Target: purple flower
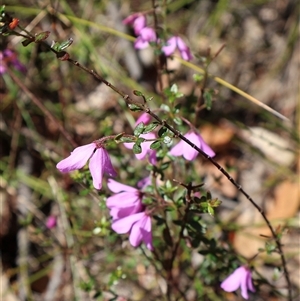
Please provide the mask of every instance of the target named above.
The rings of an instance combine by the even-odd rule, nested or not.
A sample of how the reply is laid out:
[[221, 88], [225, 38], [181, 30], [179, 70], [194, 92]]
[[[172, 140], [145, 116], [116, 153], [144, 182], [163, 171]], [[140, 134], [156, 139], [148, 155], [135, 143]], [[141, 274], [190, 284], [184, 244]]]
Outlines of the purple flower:
[[[191, 161], [195, 159], [198, 154], [197, 150], [196, 150], [186, 143], [186, 142], [182, 140], [172, 148], [169, 153], [173, 156], [181, 156], [181, 155], [187, 160]], [[184, 136], [208, 155], [211, 157], [215, 156], [215, 154], [213, 150], [207, 145], [201, 136], [197, 133], [191, 130], [187, 133]]]
[[151, 116], [147, 113], [142, 113], [138, 119], [136, 120], [135, 127], [140, 123], [142, 122], [146, 125], [149, 124], [150, 120], [151, 120]]
[[135, 20], [141, 16], [141, 13], [135, 13], [133, 14], [132, 14], [125, 18], [122, 22], [122, 23], [126, 25], [131, 24], [133, 24]]
[[255, 292], [255, 289], [253, 285], [251, 276], [251, 272], [246, 266], [242, 266], [238, 268], [221, 283], [221, 288], [227, 292], [232, 292], [236, 290], [240, 287], [242, 296], [244, 299], [248, 299], [248, 290]]
[[[154, 141], [146, 141], [141, 143], [141, 147], [142, 149], [141, 153], [135, 155], [138, 160], [143, 160], [148, 154], [149, 156], [149, 160], [152, 165], [156, 164], [157, 161], [156, 156], [156, 151], [151, 149], [150, 146], [153, 142]], [[156, 138], [155, 134], [150, 132], [150, 133], [140, 135], [141, 138], [152, 140], [152, 139], [156, 139]], [[129, 149], [132, 149], [133, 147], [133, 143], [124, 143], [124, 146]]]
[[146, 188], [147, 186], [151, 185], [151, 177], [149, 176], [146, 177], [138, 181], [137, 186], [138, 188], [142, 190]]
[[111, 163], [108, 153], [105, 149], [101, 147], [97, 147], [95, 142], [89, 144], [75, 148], [71, 155], [59, 162], [56, 166], [61, 172], [66, 173], [74, 170], [81, 169], [87, 162], [90, 158], [89, 164], [89, 168], [93, 179], [93, 184], [96, 189], [102, 189], [102, 178], [105, 173], [112, 177], [117, 175]]
[[17, 57], [17, 54], [13, 51], [9, 49], [5, 49], [2, 53], [2, 51], [0, 51], [0, 75], [5, 74], [8, 66], [8, 65], [12, 65], [14, 68], [23, 73], [26, 73], [27, 69], [26, 68], [23, 64], [21, 64]]
[[48, 216], [48, 217], [46, 221], [46, 227], [49, 229], [51, 229], [55, 227], [57, 223], [57, 218], [55, 216], [52, 215]]
[[141, 30], [146, 27], [146, 19], [145, 15], [138, 13], [134, 13], [123, 20], [123, 24], [129, 25], [127, 24], [129, 24], [133, 26], [135, 34], [138, 35], [139, 35]]
[[164, 46], [163, 45], [162, 50], [166, 56], [169, 56], [172, 55], [175, 51], [177, 47], [179, 51], [182, 58], [183, 59], [187, 61], [191, 60], [192, 58], [192, 56], [189, 48], [181, 38], [177, 36], [173, 36], [167, 41], [166, 46]]
[[140, 30], [139, 35], [136, 40], [134, 44], [135, 49], [144, 49], [148, 47], [149, 46], [149, 42], [154, 42], [157, 40], [155, 31], [154, 30], [154, 29], [148, 27], [144, 27], [144, 28]]
[[106, 205], [110, 210], [110, 214], [114, 220], [122, 218], [142, 211], [144, 207], [142, 203], [142, 199], [143, 195], [139, 190], [133, 187], [126, 185], [120, 183], [111, 179], [109, 179], [107, 183], [108, 187], [111, 191], [115, 192], [116, 194], [108, 198], [107, 197]]
[[144, 212], [140, 212], [117, 220], [113, 220], [112, 229], [119, 234], [124, 234], [130, 232], [129, 240], [131, 245], [135, 247], [139, 246], [142, 241], [144, 242], [149, 250], [153, 250], [152, 240], [151, 225], [151, 218]]

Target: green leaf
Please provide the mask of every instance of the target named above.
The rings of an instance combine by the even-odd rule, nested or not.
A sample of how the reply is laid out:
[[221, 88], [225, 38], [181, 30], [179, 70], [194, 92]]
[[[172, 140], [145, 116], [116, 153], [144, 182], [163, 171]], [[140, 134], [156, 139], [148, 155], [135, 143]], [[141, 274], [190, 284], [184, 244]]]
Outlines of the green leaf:
[[164, 136], [167, 132], [168, 131], [167, 128], [163, 127], [161, 127], [158, 132], [158, 136], [160, 137], [164, 137]]
[[199, 74], [194, 74], [193, 76], [193, 80], [196, 82], [200, 82], [203, 78], [203, 75]]
[[69, 47], [73, 42], [73, 40], [74, 39], [70, 38], [68, 40], [61, 43], [59, 49], [59, 51], [62, 51]]
[[221, 201], [216, 198], [217, 199], [214, 199], [209, 202], [211, 207], [217, 208], [215, 207], [221, 206], [219, 205], [223, 202]]
[[137, 143], [136, 142], [133, 146], [133, 153], [136, 154], [140, 154], [142, 151], [141, 145]]
[[164, 136], [163, 138], [163, 142], [168, 145], [172, 142], [172, 138], [168, 136]]
[[134, 131], [134, 135], [138, 137], [139, 136], [143, 133], [145, 126], [143, 122], [139, 123], [135, 128]]
[[178, 88], [177, 84], [173, 84], [170, 89], [170, 90], [173, 94], [177, 94], [178, 92]]
[[36, 43], [42, 41], [46, 40], [49, 36], [50, 35], [50, 31], [46, 31], [36, 34], [35, 35], [35, 41]]
[[31, 39], [26, 39], [22, 41], [22, 45], [25, 47], [29, 45], [29, 44], [33, 42], [33, 40]]
[[118, 139], [118, 141], [125, 142], [125, 143], [132, 142], [136, 142], [136, 138], [134, 137], [122, 137]]
[[168, 105], [164, 104], [163, 104], [160, 106], [161, 110], [168, 112], [170, 112], [170, 107]]
[[160, 167], [161, 170], [164, 170], [168, 168], [171, 162], [172, 161], [170, 161], [162, 163], [162, 165]]
[[138, 111], [143, 111], [143, 110], [140, 106], [133, 104], [128, 104], [128, 106], [130, 110], [135, 112]]
[[178, 117], [175, 117], [173, 120], [175, 124], [180, 125], [182, 125], [182, 119]]
[[121, 134], [116, 135], [114, 139], [116, 141], [118, 141], [123, 137], [124, 133], [119, 133]]
[[144, 96], [143, 93], [137, 90], [134, 90], [133, 93], [134, 95], [139, 96]]
[[152, 122], [154, 123], [151, 123], [148, 125], [144, 127], [143, 134], [149, 133], [150, 132], [154, 130], [159, 124], [156, 122]]
[[212, 216], [214, 216], [214, 210], [210, 205], [209, 203], [207, 207], [208, 213]]
[[212, 106], [212, 92], [210, 91], [205, 91], [203, 96], [205, 101], [206, 108], [207, 110], [211, 110]]
[[53, 41], [51, 45], [51, 48], [56, 51], [59, 52], [60, 50], [60, 43]]
[[155, 150], [159, 149], [161, 146], [161, 142], [157, 140], [158, 141], [154, 141], [150, 146], [150, 149]]

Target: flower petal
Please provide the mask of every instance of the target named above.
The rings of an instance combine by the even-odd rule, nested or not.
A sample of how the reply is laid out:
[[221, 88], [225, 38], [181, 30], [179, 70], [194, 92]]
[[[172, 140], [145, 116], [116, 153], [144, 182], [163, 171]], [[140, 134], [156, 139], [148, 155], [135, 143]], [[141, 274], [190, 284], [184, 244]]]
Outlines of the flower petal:
[[241, 283], [246, 276], [246, 272], [244, 267], [240, 267], [237, 269], [230, 275], [221, 283], [221, 288], [227, 292], [232, 292], [236, 290], [240, 287]]
[[151, 230], [152, 230], [151, 220], [150, 216], [146, 216], [146, 221], [145, 219], [144, 225], [141, 229], [142, 234], [143, 238], [143, 240], [149, 250], [153, 251], [154, 249], [152, 243], [152, 234]]
[[89, 164], [89, 168], [93, 179], [93, 185], [96, 189], [100, 190], [102, 187], [102, 181], [104, 172], [105, 156], [104, 158], [105, 155], [102, 148], [100, 148], [96, 150], [94, 154], [90, 160]]
[[[184, 146], [183, 157], [187, 160], [191, 161], [195, 159], [197, 157], [198, 153], [199, 152], [185, 142], [184, 141]], [[199, 137], [195, 132], [191, 131], [184, 135], [184, 136], [194, 144], [198, 147], [200, 148], [201, 144]]]
[[137, 205], [121, 208], [116, 207], [112, 207], [110, 210], [110, 216], [112, 217], [113, 221], [119, 219], [141, 212], [143, 209], [143, 205], [141, 204], [137, 204]]
[[151, 122], [151, 116], [147, 113], [142, 113], [144, 114], [140, 114], [142, 115], [136, 120], [135, 127], [140, 123], [142, 122], [146, 125], [149, 124], [150, 120]]
[[122, 22], [122, 23], [127, 25], [128, 24], [133, 24], [133, 23], [140, 15], [139, 13], [135, 13], [133, 14], [132, 14], [125, 18]]
[[59, 162], [56, 166], [61, 172], [65, 173], [82, 168], [87, 162], [92, 155], [96, 147], [97, 146], [93, 143], [85, 145], [75, 148], [73, 152], [71, 152], [70, 156], [66, 158]]
[[147, 186], [151, 185], [151, 178], [152, 177], [148, 176], [144, 178], [139, 181], [138, 180], [137, 187], [142, 190], [143, 188], [144, 190]]
[[177, 45], [177, 39], [174, 35], [174, 37], [172, 37], [166, 42], [166, 46], [163, 46], [161, 50], [163, 51], [166, 56], [169, 56], [174, 53], [175, 50]]
[[109, 208], [115, 207], [122, 208], [135, 205], [136, 204], [141, 203], [141, 200], [138, 191], [134, 191], [136, 192], [122, 192], [114, 195], [106, 199], [106, 206]]
[[151, 227], [151, 218], [144, 213], [144, 216], [132, 226], [131, 232], [130, 235], [129, 240], [132, 246], [136, 247], [139, 246], [142, 241], [144, 242], [149, 250], [153, 250], [152, 240]]
[[250, 270], [247, 276], [247, 284], [246, 282], [248, 290], [253, 291], [251, 292], [255, 292], [256, 291], [254, 286], [253, 285], [252, 280], [251, 274]]
[[113, 167], [108, 153], [106, 149], [102, 148], [99, 150], [102, 150], [103, 154], [103, 159], [104, 166], [103, 164], [104, 173], [107, 174], [112, 177], [115, 177], [117, 174]]
[[141, 212], [113, 221], [112, 225], [112, 229], [117, 233], [119, 234], [123, 234], [128, 233], [131, 229], [134, 223], [135, 223], [142, 218], [145, 213], [143, 212]]
[[146, 27], [146, 19], [145, 15], [141, 15], [139, 16], [134, 20], [133, 25], [134, 31], [136, 35], [139, 35], [142, 29]]
[[175, 157], [183, 155], [183, 147], [185, 143], [185, 142], [181, 140], [174, 146], [173, 146], [169, 153], [171, 154], [169, 155], [175, 156]]
[[133, 187], [120, 183], [112, 179], [108, 179], [107, 185], [109, 189], [113, 192], [117, 193], [123, 191], [131, 192], [136, 191], [137, 191], [137, 189]]
[[137, 38], [135, 42], [135, 46], [133, 46], [137, 49], [143, 49], [149, 46], [149, 42], [155, 42], [156, 40], [156, 34], [153, 28], [145, 27], [144, 28], [140, 30], [140, 34]]
[[209, 147], [200, 135], [199, 134], [199, 139], [201, 143], [200, 147], [201, 149], [202, 150], [208, 155], [211, 157], [214, 157], [215, 156], [215, 152]]
[[241, 290], [241, 294], [244, 299], [248, 299], [249, 296], [248, 295], [247, 283], [248, 271], [246, 271], [246, 273], [243, 277], [242, 279], [241, 277], [241, 286], [240, 284]]
[[190, 52], [190, 50], [189, 48], [183, 40], [179, 37], [177, 37], [177, 45], [180, 52], [180, 54], [182, 58], [183, 59], [187, 61], [191, 60], [193, 58]]
[[144, 40], [139, 36], [139, 38], [138, 36], [134, 43], [134, 48], [139, 50], [147, 48], [149, 46], [149, 42]]

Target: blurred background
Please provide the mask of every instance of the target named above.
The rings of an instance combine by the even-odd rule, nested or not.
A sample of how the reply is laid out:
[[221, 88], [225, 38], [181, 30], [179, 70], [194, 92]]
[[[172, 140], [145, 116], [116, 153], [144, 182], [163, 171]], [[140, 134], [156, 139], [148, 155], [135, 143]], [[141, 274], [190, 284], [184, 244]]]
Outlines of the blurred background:
[[[2, 68], [0, 82], [1, 119], [0, 123], [1, 155], [0, 196], [1, 224], [0, 231], [2, 300], [12, 301], [17, 300], [167, 300], [164, 294], [166, 281], [150, 254], [139, 248], [133, 250], [124, 236], [120, 237], [111, 231], [109, 218], [105, 205], [105, 199], [109, 194], [106, 187], [99, 193], [92, 189], [88, 169], [70, 175], [62, 175], [54, 168], [57, 162], [68, 155], [76, 145], [87, 144], [100, 137], [125, 131], [131, 133], [135, 120], [140, 114], [130, 112], [121, 98], [107, 87], [67, 62], [57, 60], [54, 54], [41, 44], [22, 45], [23, 37], [10, 36], [1, 38]], [[170, 76], [184, 95], [179, 101], [186, 117], [191, 114], [201, 91], [194, 75], [200, 74], [193, 66], [205, 69], [208, 53], [215, 54], [225, 44], [224, 50], [209, 64], [208, 71], [259, 100], [288, 118], [284, 121], [209, 77], [207, 87], [213, 91], [212, 109], [200, 111], [198, 128], [205, 140], [217, 153], [216, 160], [228, 169], [230, 173], [265, 211], [274, 224], [285, 228], [282, 239], [295, 295], [299, 288], [299, 171], [300, 167], [299, 146], [299, 47], [299, 3], [295, 0], [213, 1], [201, 0], [177, 0], [173, 1], [156, 1], [158, 5], [168, 4], [164, 14], [158, 14], [160, 24], [167, 33], [181, 35], [190, 47], [194, 57], [190, 66], [168, 57], [168, 67], [174, 71]], [[96, 71], [130, 96], [135, 89], [155, 98], [151, 104], [154, 109], [163, 103], [157, 82], [156, 60], [153, 49], [135, 50], [133, 46], [134, 34], [131, 28], [121, 23], [130, 13], [151, 10], [154, 1], [48, 1], [10, 1], [6, 5], [6, 12], [20, 20], [20, 25], [34, 34], [44, 31], [51, 32], [46, 42], [74, 40], [68, 51], [73, 59]], [[226, 232], [226, 238], [236, 253], [248, 258], [255, 255], [265, 242], [257, 236], [271, 236], [257, 211], [211, 164], [198, 157], [190, 176], [204, 177], [206, 185], [214, 196], [222, 201], [216, 220], [212, 223], [211, 234]], [[187, 288], [185, 298], [177, 300], [242, 300], [239, 295], [225, 294], [218, 287], [226, 275], [213, 275], [215, 260], [184, 248], [179, 257], [183, 264], [177, 266], [179, 279]], [[278, 276], [281, 263], [277, 256], [261, 256], [256, 269], [275, 289], [261, 281], [258, 294], [251, 300], [285, 300], [279, 293], [286, 294], [284, 277]], [[121, 146], [111, 146], [110, 153], [122, 182], [133, 186], [148, 173], [144, 163], [136, 160], [130, 151]], [[70, 139], [66, 139], [60, 132], [57, 121], [61, 122]], [[158, 239], [163, 235], [154, 226], [154, 237]], [[154, 25], [151, 13], [147, 23]]]

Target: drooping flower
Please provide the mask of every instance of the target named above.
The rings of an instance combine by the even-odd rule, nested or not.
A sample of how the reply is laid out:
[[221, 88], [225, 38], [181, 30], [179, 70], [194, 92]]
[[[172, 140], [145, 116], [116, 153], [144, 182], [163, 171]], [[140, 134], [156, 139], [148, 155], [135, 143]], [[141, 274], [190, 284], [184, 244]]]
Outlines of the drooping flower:
[[146, 17], [146, 16], [140, 13], [134, 13], [123, 20], [122, 23], [127, 25], [129, 24], [133, 26], [134, 31], [136, 35], [139, 35], [141, 30], [146, 27], [146, 22], [147, 24]]
[[23, 64], [21, 64], [17, 57], [17, 53], [9, 49], [5, 49], [4, 51], [0, 51], [0, 75], [6, 73], [7, 68], [10, 64], [12, 66], [19, 71], [23, 73], [26, 73], [27, 69], [26, 68]]
[[156, 34], [153, 28], [147, 27], [143, 27], [145, 28], [141, 29], [137, 38], [135, 41], [134, 45], [135, 49], [144, 49], [148, 47], [150, 42], [155, 42], [157, 39]]
[[74, 170], [81, 169], [87, 162], [90, 158], [89, 164], [89, 168], [93, 179], [93, 183], [94, 187], [98, 190], [102, 188], [102, 179], [104, 174], [107, 174], [113, 177], [117, 175], [112, 165], [107, 151], [102, 147], [98, 147], [95, 142], [75, 148], [73, 152], [71, 152], [70, 156], [66, 158], [59, 162], [56, 166], [62, 173], [67, 173]]
[[168, 56], [172, 55], [175, 51], [177, 47], [179, 51], [182, 58], [183, 59], [187, 61], [191, 60], [193, 58], [190, 51], [189, 47], [186, 44], [181, 38], [177, 36], [173, 36], [167, 41], [165, 46], [162, 47], [162, 50], [166, 56]]
[[236, 290], [240, 287], [241, 289], [241, 294], [244, 299], [248, 299], [248, 290], [252, 291], [250, 292], [255, 292], [255, 289], [252, 282], [251, 273], [250, 269], [244, 266], [242, 266], [238, 268], [221, 283], [221, 288], [227, 292], [232, 292]]
[[144, 212], [140, 212], [117, 220], [114, 220], [112, 224], [112, 229], [119, 234], [124, 234], [130, 232], [129, 240], [131, 245], [135, 247], [139, 246], [142, 241], [144, 242], [149, 250], [153, 250], [152, 239], [152, 235], [151, 231], [152, 227], [151, 222], [151, 218]]
[[[186, 143], [186, 142], [182, 140], [172, 148], [169, 153], [173, 156], [181, 156], [181, 155], [187, 160], [191, 161], [195, 159], [198, 154], [197, 150], [196, 150]], [[191, 130], [183, 136], [189, 140], [198, 147], [204, 152], [211, 157], [215, 156], [215, 152], [207, 145], [201, 136], [201, 135]]]
[[109, 179], [107, 183], [108, 187], [111, 191], [115, 192], [116, 194], [107, 198], [106, 203], [107, 206], [110, 210], [110, 214], [113, 219], [114, 220], [122, 218], [142, 211], [144, 207], [142, 203], [142, 199], [143, 195], [139, 190], [133, 187], [126, 185], [120, 183], [111, 179]]
[[[149, 158], [149, 162], [153, 165], [156, 164], [157, 160], [156, 155], [156, 151], [151, 149], [150, 146], [153, 142], [154, 141], [146, 141], [141, 143], [141, 147], [142, 149], [141, 153], [135, 155], [138, 160], [143, 160], [148, 154]], [[140, 137], [145, 139], [150, 140], [156, 139], [156, 138], [155, 134], [150, 132], [151, 133], [141, 134]], [[129, 149], [132, 149], [133, 147], [133, 143], [124, 143], [124, 146]]]
[[55, 227], [57, 223], [57, 219], [56, 216], [52, 215], [51, 215], [47, 217], [46, 223], [46, 227], [49, 229], [51, 229]]

